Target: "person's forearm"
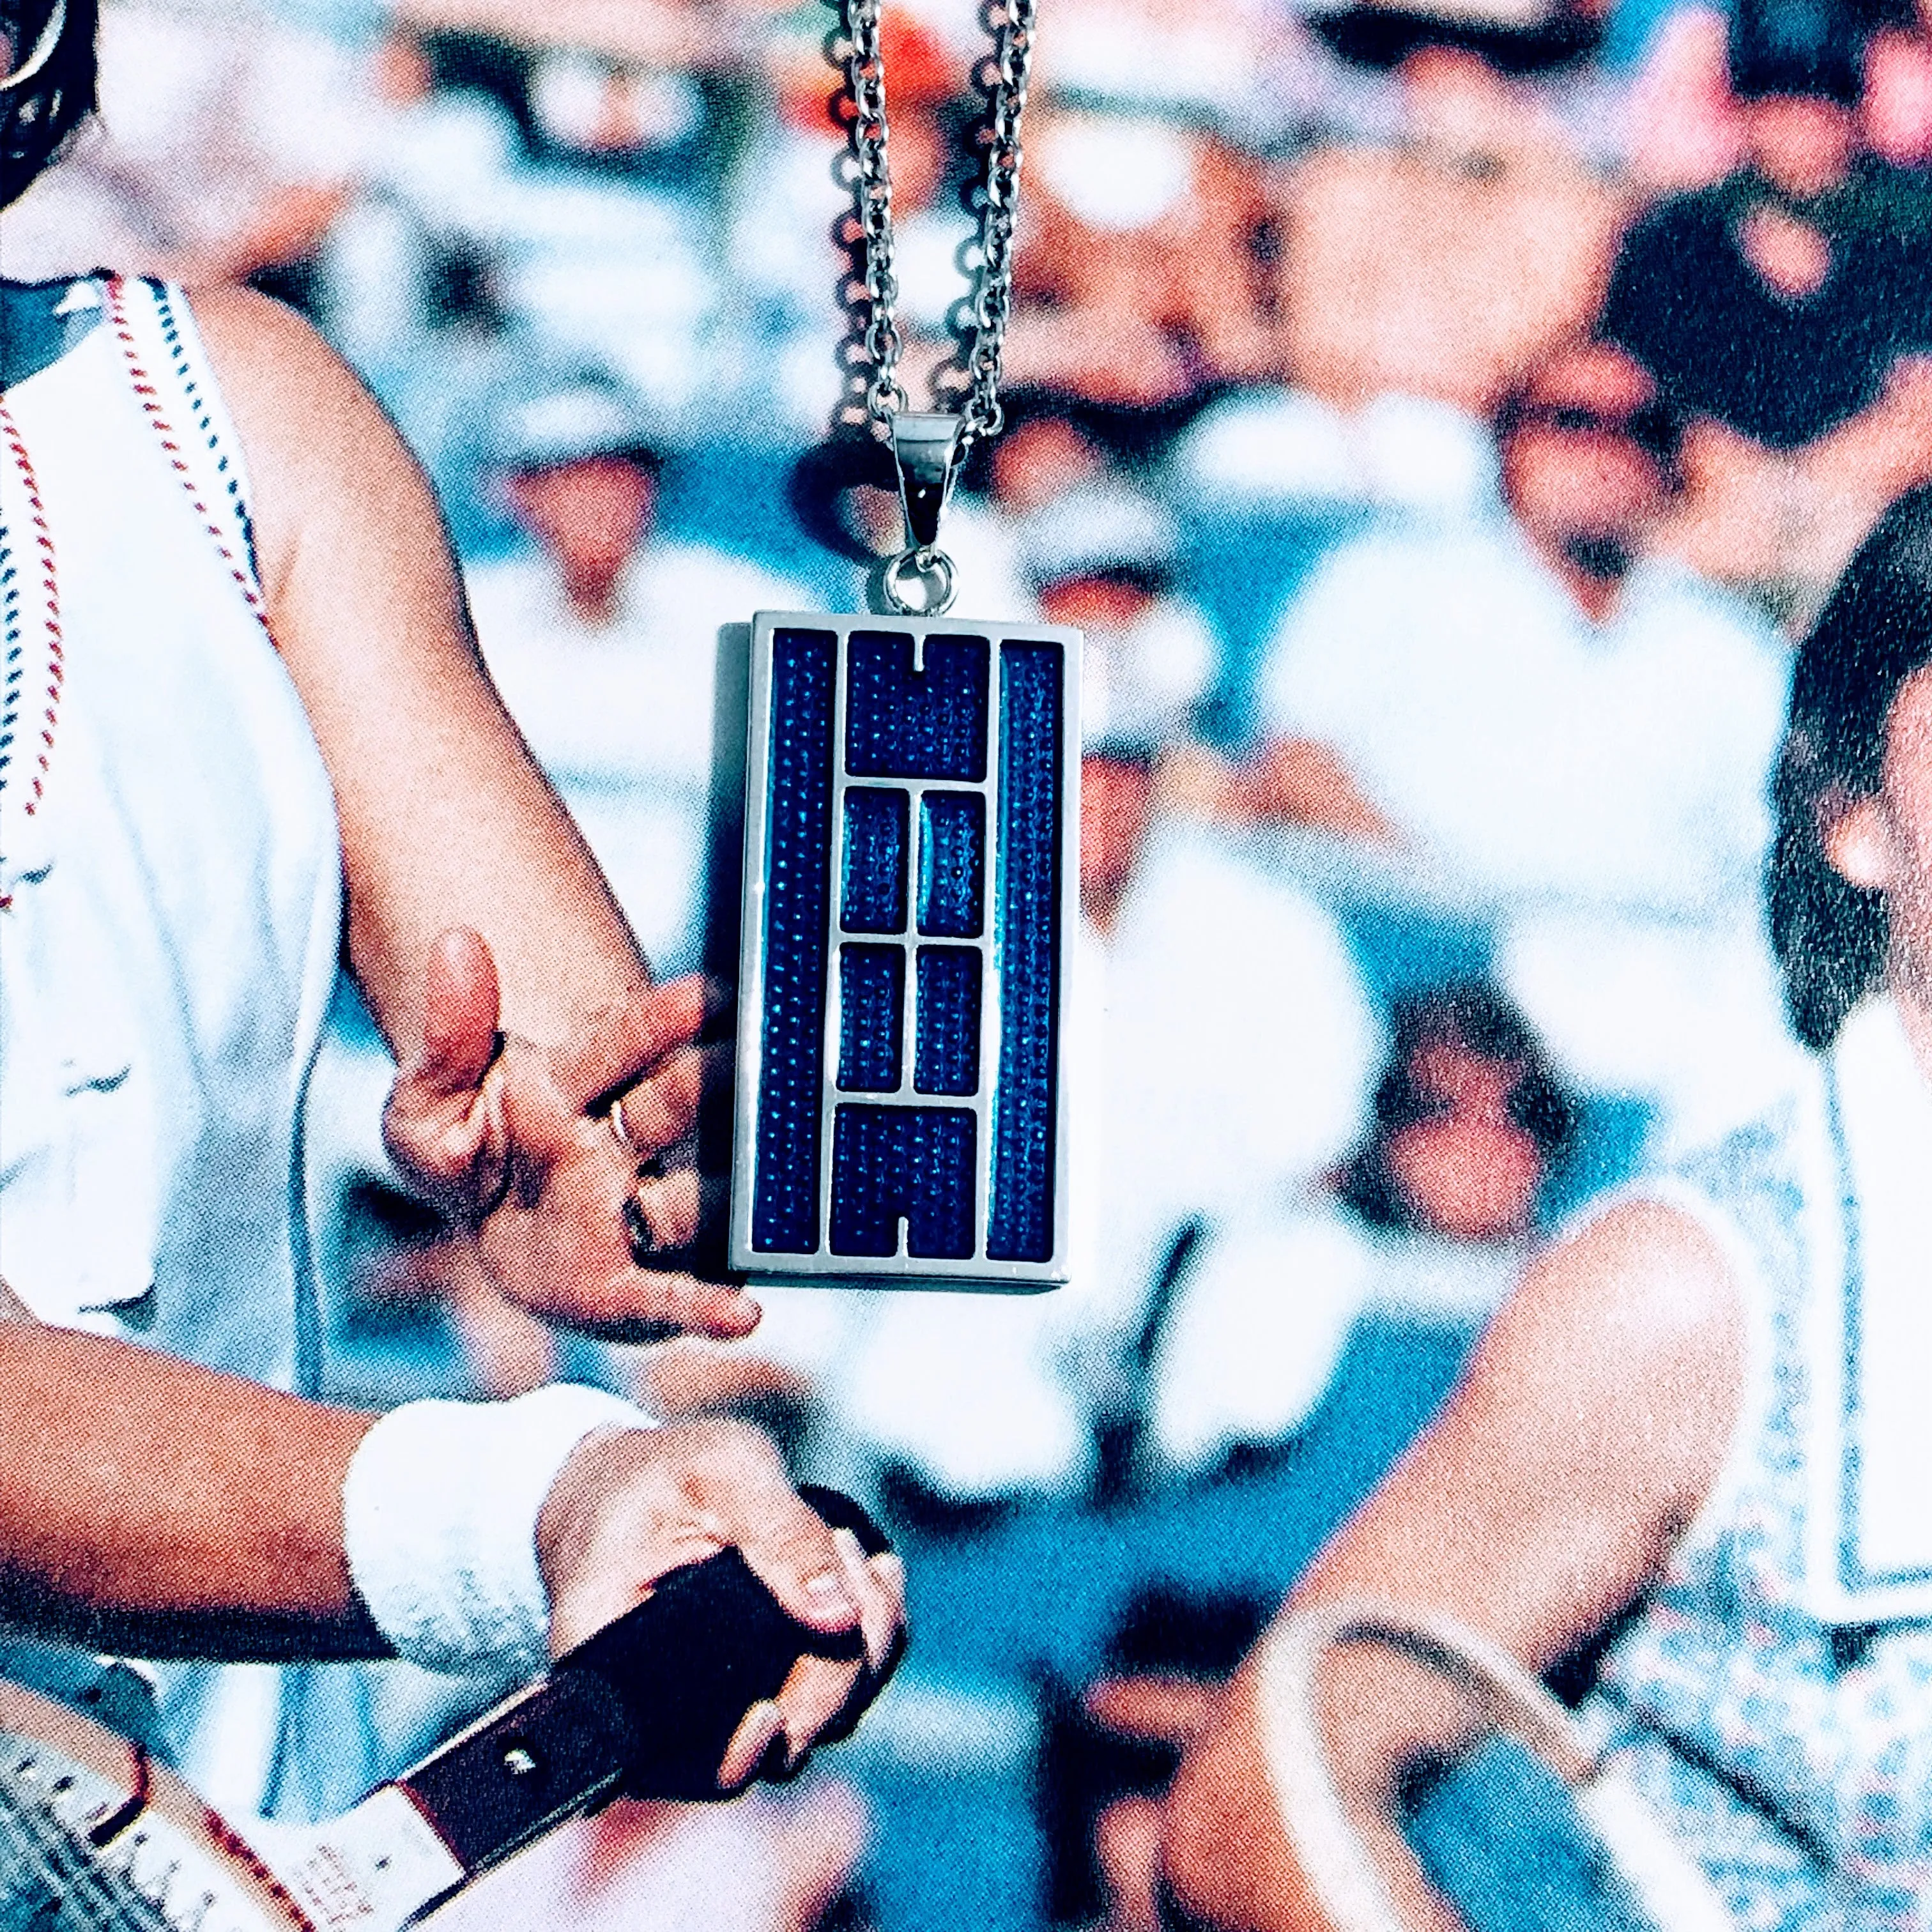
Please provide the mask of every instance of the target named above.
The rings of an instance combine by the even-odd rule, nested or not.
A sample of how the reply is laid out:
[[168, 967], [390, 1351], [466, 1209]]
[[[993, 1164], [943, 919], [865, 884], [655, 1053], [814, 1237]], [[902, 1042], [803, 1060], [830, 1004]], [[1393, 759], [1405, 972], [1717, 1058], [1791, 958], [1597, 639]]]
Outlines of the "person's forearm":
[[501, 707], [471, 644], [454, 561], [428, 483], [373, 400], [311, 331], [246, 291], [198, 296], [194, 306], [249, 462], [264, 596], [274, 637], [296, 686], [334, 785], [344, 845], [351, 964], [392, 1046], [406, 1058], [419, 1043], [425, 964], [436, 935], [453, 927], [470, 927], [487, 940], [500, 976], [505, 1030], [550, 1046], [580, 1040], [598, 1018], [637, 996], [650, 982], [644, 962], [590, 853]]
[[16, 1321], [0, 1320], [0, 1615], [14, 1626], [102, 1652], [240, 1658], [377, 1656], [388, 1649], [354, 1595], [344, 1548], [342, 1484], [350, 1458], [373, 1418], [318, 1405], [118, 1341]]
[[[393, 1048], [405, 1059], [419, 1042], [426, 962], [438, 934], [454, 926], [481, 933], [496, 966], [505, 1030], [550, 1046], [571, 1044], [651, 983], [648, 969], [580, 838], [478, 678], [476, 688], [394, 692], [379, 716], [343, 726], [341, 738], [356, 740], [356, 756], [334, 754], [348, 896], [350, 964]], [[420, 771], [427, 746], [434, 770], [405, 795], [392, 778], [368, 783], [372, 764]], [[328, 734], [327, 698], [306, 692], [319, 734]]]
[[[1252, 1662], [1235, 1678], [1214, 1725], [1189, 1748], [1166, 1809], [1162, 1864], [1179, 1925], [1208, 1932], [1334, 1932], [1327, 1904], [1365, 1859], [1395, 1923], [1406, 1932], [1468, 1932], [1464, 1922], [1432, 1884], [1399, 1827], [1396, 1793], [1403, 1768], [1429, 1752], [1453, 1753], [1468, 1736], [1453, 1702], [1418, 1669], [1387, 1656], [1366, 1669], [1346, 1650], [1328, 1658], [1316, 1762], [1270, 1764], [1265, 1691]], [[1346, 1846], [1330, 1844], [1328, 1802], [1306, 1809], [1309, 1792], [1282, 1785], [1285, 1772], [1306, 1778], [1310, 1788], [1332, 1788], [1347, 1817]]]

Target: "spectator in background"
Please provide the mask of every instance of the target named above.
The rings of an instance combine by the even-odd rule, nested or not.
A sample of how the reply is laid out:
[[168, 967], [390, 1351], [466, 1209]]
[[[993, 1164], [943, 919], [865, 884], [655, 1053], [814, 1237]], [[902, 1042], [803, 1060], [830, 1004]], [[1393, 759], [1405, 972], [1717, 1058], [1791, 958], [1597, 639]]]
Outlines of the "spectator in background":
[[1202, 1233], [1148, 1353], [1150, 1368], [1142, 1454], [1148, 1467], [1167, 1476], [1210, 1473], [1249, 1448], [1276, 1444], [1295, 1433], [1323, 1398], [1352, 1326], [1365, 1312], [1472, 1330], [1493, 1313], [1528, 1257], [1530, 1237], [1572, 1146], [1578, 1114], [1522, 1018], [1490, 987], [1468, 982], [1399, 1001], [1392, 1015], [1392, 1046], [1374, 1097], [1369, 1133], [1339, 1174], [1334, 1198], [1252, 1198]]
[[1399, 1003], [1392, 1017], [1393, 1051], [1375, 1096], [1373, 1130], [1342, 1172], [1339, 1198], [1371, 1227], [1464, 1243], [1507, 1245], [1523, 1242], [1531, 1232], [1546, 1184], [1575, 1136], [1576, 1108], [1562, 1090], [1527, 1024], [1493, 989], [1471, 982]]
[[1584, 9], [1556, 2], [1522, 18], [1520, 10], [1464, 6], [1442, 11], [1365, 3], [1314, 16], [1310, 22], [1349, 62], [1397, 72], [1400, 121], [1395, 139], [1382, 145], [1324, 142], [1294, 166], [1280, 190], [1277, 299], [1286, 368], [1299, 385], [1328, 401], [1354, 408], [1386, 390], [1441, 400], [1486, 417], [1528, 362], [1564, 337], [1587, 326], [1596, 311], [1626, 211], [1624, 196], [1582, 163], [1569, 132], [1538, 90], [1540, 78], [1575, 66], [1594, 45], [1597, 28]]
[[1261, 164], [1218, 135], [1157, 115], [1096, 114], [1062, 107], [1028, 125], [1027, 206], [1015, 267], [1016, 306], [1006, 363], [1010, 380], [1107, 404], [1154, 408], [1186, 398], [1205, 385], [1266, 378], [1282, 370], [1282, 344], [1271, 309], [1274, 218]]
[[1610, 281], [1600, 328], [1651, 368], [1667, 402], [1696, 421], [1686, 442], [1686, 497], [1670, 542], [1711, 575], [1759, 586], [1798, 615], [1830, 583], [1886, 506], [1932, 470], [1932, 202], [1912, 182], [1862, 150], [1858, 120], [1864, 35], [1850, 8], [1749, 0], [1731, 26], [1728, 65], [1744, 142], [1744, 166], [1718, 184], [1664, 201], [1627, 236]]
[[[1139, 705], [1181, 718], [1214, 680], [1219, 654], [1217, 640], [1199, 608], [1181, 593], [1175, 580], [1178, 535], [1167, 512], [1138, 492], [1097, 478], [1045, 500], [1019, 523], [1016, 533], [1046, 620], [1079, 629], [1085, 641], [1083, 666], [1096, 674], [1089, 704], [1118, 704], [1124, 692], [1132, 688]], [[1120, 721], [1125, 736], [1136, 736], [1145, 721], [1131, 718]]]
[[747, 622], [755, 610], [807, 608], [806, 592], [739, 559], [701, 544], [659, 540], [653, 536], [662, 455], [656, 430], [639, 403], [616, 382], [596, 374], [560, 383], [506, 412], [499, 458], [506, 499], [532, 546], [525, 554], [470, 568], [466, 583], [479, 644], [493, 678], [538, 760], [558, 786], [653, 961], [694, 965], [699, 956], [713, 746], [713, 682], [720, 626]]
[[1234, 793], [1235, 807], [1318, 828], [1350, 842], [1422, 903], [1486, 914], [1497, 921], [1499, 976], [1573, 1082], [1644, 1097], [1663, 1110], [1666, 1137], [1712, 1132], [1775, 1092], [1788, 1064], [1778, 1002], [1757, 928], [1754, 896], [1769, 825], [1764, 797], [1786, 674], [1780, 640], [1748, 606], [1648, 551], [1674, 500], [1674, 427], [1648, 375], [1620, 349], [1580, 343], [1557, 350], [1526, 378], [1495, 422], [1508, 520], [1492, 529], [1364, 537], [1333, 554], [1286, 614], [1262, 680], [1268, 743]]
[[[1088, 1198], [1099, 1208], [1102, 1262], [1058, 1299], [1106, 1354], [1138, 1330], [1148, 1291], [1181, 1228], [1258, 1191], [1288, 1187], [1321, 1172], [1352, 1136], [1365, 1100], [1376, 1031], [1356, 969], [1330, 918], [1298, 889], [1269, 878], [1213, 836], [1183, 826], [1159, 812], [1160, 774], [1168, 753], [1189, 741], [1189, 722], [1214, 667], [1204, 623], [1162, 587], [1177, 561], [1174, 526], [1126, 493], [1090, 489], [1068, 496], [1030, 527], [1040, 604], [1048, 615], [1084, 619], [1081, 945], [1075, 968], [1085, 1022], [1100, 1033], [1084, 1071], [1096, 1115], [1088, 1142], [1104, 1153]], [[1185, 1052], [1172, 1029], [1184, 1012], [1193, 1036]]]
[[1370, 1080], [1376, 1029], [1358, 971], [1332, 920], [1310, 898], [1264, 875], [1209, 834], [1162, 822], [1156, 808], [1158, 770], [1166, 751], [1181, 741], [1213, 663], [1190, 625], [1144, 623], [1175, 562], [1174, 528], [1145, 500], [1090, 484], [1063, 495], [1030, 530], [1041, 608], [1097, 619], [1082, 661], [1082, 920], [1073, 956], [1068, 1083], [1074, 1096], [1072, 1281], [1053, 1294], [1024, 1300], [928, 1295], [881, 1298], [866, 1336], [829, 1392], [852, 1434], [943, 1500], [970, 1504], [1019, 1492], [1078, 1489], [1096, 1478], [1098, 1438], [1138, 1401], [1136, 1342], [1162, 1274], [1190, 1224], [1222, 1215], [1252, 1194], [1289, 1192], [1337, 1159], [1355, 1134]]
[[[1748, 147], [1744, 168], [1717, 187], [1670, 199], [1638, 222], [1623, 243], [1605, 304], [1601, 328], [1651, 369], [1666, 401], [1687, 415], [1703, 416], [1770, 448], [1788, 451], [1814, 442], [1878, 401], [1898, 360], [1932, 346], [1932, 254], [1905, 220], [1886, 220], [1873, 170], [1861, 164], [1856, 111], [1861, 90], [1861, 44], [1846, 8], [1800, 8], [1784, 0], [1754, 0], [1741, 10], [1730, 39], [1730, 80], [1741, 105]], [[1808, 41], [1791, 30], [1820, 24], [1830, 30]]]

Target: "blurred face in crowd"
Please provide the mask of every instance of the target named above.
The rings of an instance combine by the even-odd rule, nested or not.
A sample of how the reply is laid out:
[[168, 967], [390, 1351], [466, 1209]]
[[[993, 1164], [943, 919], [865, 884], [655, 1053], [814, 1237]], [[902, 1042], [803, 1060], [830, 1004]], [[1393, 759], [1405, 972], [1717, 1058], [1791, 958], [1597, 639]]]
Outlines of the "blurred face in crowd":
[[553, 560], [572, 607], [589, 622], [608, 622], [614, 615], [622, 573], [649, 535], [656, 501], [658, 479], [650, 466], [622, 455], [599, 455], [520, 472], [512, 479], [509, 494], [517, 518]]
[[1809, 200], [1840, 184], [1848, 175], [1856, 151], [1854, 110], [1832, 100], [1806, 95], [1770, 95], [1742, 103], [1747, 148], [1753, 165], [1767, 180], [1797, 199]]
[[1650, 441], [1658, 404], [1654, 384], [1648, 373], [1623, 350], [1592, 343], [1559, 352], [1529, 377], [1501, 450], [1503, 486], [1512, 511], [1527, 536], [1568, 577], [1588, 608], [1594, 586], [1603, 590], [1593, 616], [1604, 615], [1618, 584], [1670, 502], [1673, 481], [1664, 458]]
[[434, 76], [420, 40], [413, 34], [396, 29], [386, 36], [376, 47], [372, 59], [371, 75], [379, 98], [392, 106], [406, 108], [428, 100], [434, 89]]
[[1152, 760], [1090, 753], [1082, 760], [1081, 808], [1081, 888], [1083, 910], [1103, 931], [1108, 927], [1131, 878], [1144, 843], [1151, 806], [1154, 776]]
[[1459, 1041], [1427, 1042], [1418, 1049], [1410, 1069], [1412, 1084], [1423, 1114], [1392, 1133], [1384, 1154], [1388, 1173], [1420, 1229], [1473, 1243], [1508, 1240], [1528, 1232], [1544, 1173], [1545, 1160], [1532, 1135], [1514, 1119], [1510, 1105], [1523, 1076], [1520, 1066], [1486, 1058]]
[[1526, 119], [1526, 91], [1473, 52], [1445, 46], [1426, 44], [1405, 57], [1397, 70], [1409, 130], [1415, 139], [1454, 150], [1470, 152], [1504, 151], [1518, 146]]

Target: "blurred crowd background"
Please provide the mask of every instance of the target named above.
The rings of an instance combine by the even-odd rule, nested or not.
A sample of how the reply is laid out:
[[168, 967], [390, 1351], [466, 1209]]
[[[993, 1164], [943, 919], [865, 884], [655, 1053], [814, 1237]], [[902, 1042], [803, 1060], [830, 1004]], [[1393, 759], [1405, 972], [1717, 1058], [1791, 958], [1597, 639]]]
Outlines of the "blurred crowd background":
[[[1045, 0], [1026, 149], [1004, 436], [973, 458], [947, 529], [964, 613], [1070, 622], [1086, 632], [1082, 917], [1076, 965], [1076, 1278], [1042, 1299], [778, 1292], [748, 1345], [617, 1351], [554, 1338], [490, 1299], [393, 1181], [376, 1126], [390, 1067], [368, 1016], [346, 998], [311, 1094], [310, 1160], [339, 1395], [385, 1402], [435, 1390], [510, 1392], [559, 1373], [640, 1391], [664, 1412], [754, 1414], [809, 1472], [868, 1498], [908, 1556], [914, 1648], [875, 1715], [806, 1784], [712, 1812], [620, 1808], [492, 1882], [472, 1922], [752, 1932], [1095, 1925], [1150, 1932], [1151, 1804], [1201, 1704], [1300, 1565], [1425, 1418], [1532, 1244], [1646, 1164], [1665, 1163], [1763, 1109], [1793, 1065], [1757, 904], [1790, 644], [1886, 502], [1932, 472], [1932, 17], [1898, 0], [1463, 0], [1304, 10], [1291, 0]], [[241, 278], [307, 311], [379, 394], [436, 482], [464, 561], [484, 656], [663, 971], [700, 958], [716, 628], [761, 608], [855, 608], [899, 538], [890, 466], [854, 418], [853, 204], [832, 11], [814, 0], [107, 0], [102, 124], [0, 224], [0, 262], [18, 280], [110, 265], [188, 281]], [[890, 0], [884, 21], [908, 387], [946, 390], [971, 266], [990, 23], [965, 0]]]

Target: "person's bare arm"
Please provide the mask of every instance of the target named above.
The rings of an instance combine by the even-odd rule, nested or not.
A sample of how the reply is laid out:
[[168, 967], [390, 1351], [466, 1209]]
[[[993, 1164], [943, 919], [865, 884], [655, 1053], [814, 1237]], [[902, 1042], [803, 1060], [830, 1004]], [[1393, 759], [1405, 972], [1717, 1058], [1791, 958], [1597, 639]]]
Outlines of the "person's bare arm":
[[[1539, 1263], [1491, 1326], [1456, 1394], [1382, 1485], [1331, 1541], [1289, 1598], [1288, 1606], [1364, 1596], [1448, 1613], [1540, 1671], [1601, 1629], [1652, 1580], [1718, 1477], [1742, 1398], [1747, 1340], [1742, 1305], [1720, 1254], [1704, 1232], [1672, 1209], [1635, 1204], [1610, 1212]], [[1235, 1680], [1216, 1724], [1187, 1754], [1167, 1806], [1164, 1857], [1168, 1881], [1180, 1905], [1208, 1925], [1244, 1932], [1323, 1932], [1325, 1927], [1283, 1828], [1262, 1746], [1262, 1688], [1252, 1664]], [[1454, 1700], [1420, 1670], [1367, 1652], [1330, 1671], [1327, 1726], [1337, 1778], [1407, 1926], [1434, 1930], [1460, 1923], [1426, 1880], [1394, 1824], [1394, 1799], [1404, 1768], [1458, 1743], [1462, 1714]]]
[[353, 1594], [344, 1546], [342, 1483], [350, 1458], [374, 1418], [320, 1406], [132, 1345], [39, 1324], [13, 1304], [0, 1323], [0, 1619], [98, 1652], [222, 1657], [381, 1656], [388, 1648]]
[[[100, 1653], [248, 1660], [384, 1656], [390, 1650], [355, 1592], [344, 1545], [343, 1484], [351, 1459], [374, 1418], [308, 1401], [141, 1347], [40, 1324], [0, 1286], [0, 1623]], [[863, 1629], [866, 1664], [803, 1658], [776, 1700], [752, 1708], [720, 1768], [722, 1787], [742, 1784], [782, 1735], [794, 1762], [850, 1700], [867, 1697], [890, 1658], [903, 1617], [903, 1574], [895, 1556], [866, 1561], [847, 1532], [834, 1534], [793, 1491], [775, 1450], [753, 1430], [709, 1422], [644, 1432], [599, 1432], [579, 1446], [558, 1475], [538, 1522], [539, 1552], [560, 1652], [634, 1606], [668, 1570], [735, 1546], [790, 1614], [818, 1631]]]
[[321, 338], [290, 310], [242, 290], [198, 293], [193, 303], [250, 466], [261, 582], [275, 640], [300, 693], [336, 790], [349, 890], [350, 958], [378, 1018], [400, 1054], [420, 1043], [425, 965], [433, 940], [451, 926], [469, 926], [486, 938], [499, 969], [505, 1027], [542, 1046], [572, 1044], [609, 1009], [648, 987], [649, 974], [582, 840], [533, 764], [481, 669], [441, 520], [425, 478], [372, 398]]
[[[333, 783], [343, 838], [350, 964], [404, 1070], [387, 1124], [392, 1149], [454, 1218], [476, 1222], [485, 1262], [499, 1285], [544, 1313], [589, 1325], [674, 1321], [728, 1336], [749, 1329], [757, 1310], [742, 1294], [632, 1266], [620, 1212], [650, 1156], [688, 1133], [698, 1102], [701, 993], [692, 981], [657, 988], [584, 843], [530, 757], [482, 669], [442, 525], [427, 481], [365, 389], [315, 333], [289, 310], [240, 289], [201, 294], [194, 305], [249, 464], [262, 590], [272, 629], [301, 697]], [[650, 1228], [667, 1249], [688, 1240], [697, 1218], [695, 1180], [686, 1174], [642, 1179]], [[598, 1111], [622, 1090], [634, 1146], [621, 1146]]]

